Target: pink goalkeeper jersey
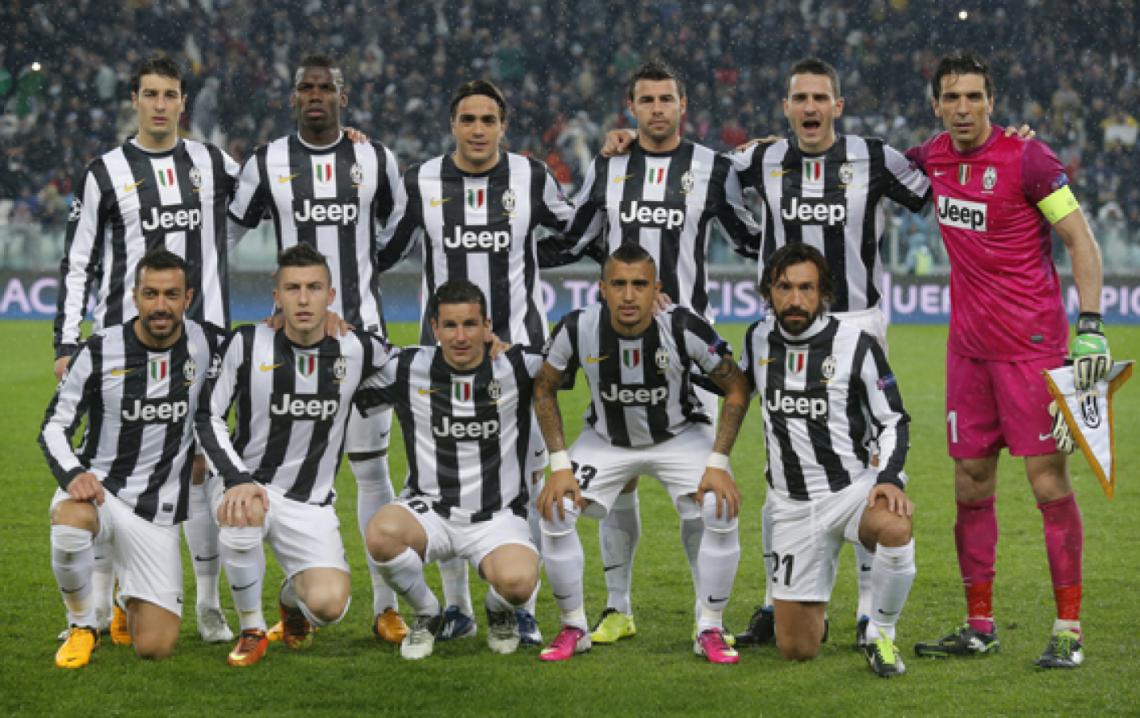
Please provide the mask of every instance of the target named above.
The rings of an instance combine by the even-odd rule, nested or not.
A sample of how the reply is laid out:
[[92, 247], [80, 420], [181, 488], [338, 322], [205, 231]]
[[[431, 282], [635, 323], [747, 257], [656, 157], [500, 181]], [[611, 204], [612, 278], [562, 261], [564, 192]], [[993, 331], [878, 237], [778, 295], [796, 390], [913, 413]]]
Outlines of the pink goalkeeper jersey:
[[1012, 361], [1065, 354], [1069, 327], [1062, 303], [1059, 279], [1051, 259], [1051, 228], [1036, 203], [1069, 183], [1063, 167], [1053, 152], [1040, 141], [1004, 137], [1003, 128], [994, 124], [991, 136], [981, 147], [964, 153], [955, 150], [946, 131], [906, 153], [925, 172], [931, 181], [935, 213], [951, 261], [950, 288], [951, 301], [949, 350], [973, 358]]

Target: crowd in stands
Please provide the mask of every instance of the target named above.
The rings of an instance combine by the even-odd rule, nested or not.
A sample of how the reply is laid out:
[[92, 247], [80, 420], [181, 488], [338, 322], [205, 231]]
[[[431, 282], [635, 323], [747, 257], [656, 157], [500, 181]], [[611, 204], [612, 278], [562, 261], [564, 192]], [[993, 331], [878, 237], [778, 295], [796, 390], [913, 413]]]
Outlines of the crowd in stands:
[[[1140, 266], [1140, 167], [1137, 140], [1140, 105], [1140, 9], [1127, 0], [1102, 0], [944, 3], [931, 0], [758, 0], [738, 3], [640, 0], [396, 0], [378, 4], [355, 0], [134, 0], [110, 5], [96, 0], [3, 0], [0, 11], [0, 147], [1, 221], [57, 225], [65, 220], [72, 183], [87, 161], [128, 137], [136, 121], [129, 102], [130, 68], [153, 51], [166, 51], [187, 67], [188, 110], [183, 120], [185, 134], [215, 142], [241, 162], [255, 146], [294, 127], [288, 104], [293, 69], [300, 56], [317, 50], [339, 57], [349, 85], [348, 123], [389, 144], [405, 165], [442, 152], [449, 146], [447, 103], [452, 88], [468, 78], [490, 77], [504, 89], [511, 107], [508, 136], [511, 148], [543, 158], [569, 190], [577, 183], [606, 130], [631, 121], [623, 106], [626, 77], [642, 60], [660, 56], [678, 67], [687, 81], [689, 104], [684, 135], [717, 148], [729, 148], [752, 136], [786, 131], [780, 103], [787, 67], [802, 56], [820, 56], [838, 66], [847, 103], [841, 131], [885, 137], [898, 148], [910, 147], [940, 128], [929, 107], [929, 78], [940, 54], [964, 47], [985, 55], [997, 75], [995, 123], [1029, 123], [1062, 157], [1105, 251], [1107, 264]], [[930, 235], [928, 221], [907, 226]]]

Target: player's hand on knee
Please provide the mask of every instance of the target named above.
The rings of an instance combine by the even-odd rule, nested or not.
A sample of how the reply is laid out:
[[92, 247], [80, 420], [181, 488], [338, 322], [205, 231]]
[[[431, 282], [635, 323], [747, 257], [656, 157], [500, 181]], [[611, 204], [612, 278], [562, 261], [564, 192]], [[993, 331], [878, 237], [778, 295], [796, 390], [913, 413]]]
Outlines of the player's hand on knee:
[[1070, 344], [1070, 357], [1072, 361], [1075, 388], [1079, 391], [1085, 391], [1092, 388], [1099, 381], [1107, 376], [1112, 364], [1112, 360], [1107, 339], [1104, 334], [1102, 315], [1091, 312], [1082, 312], [1078, 318], [1076, 334]]
[[716, 518], [722, 518], [722, 512], [728, 510], [727, 518], [731, 520], [738, 515], [741, 503], [741, 495], [730, 473], [726, 470], [710, 466], [706, 468], [695, 494], [695, 499], [698, 505], [702, 505], [706, 494], [711, 493], [717, 498]]
[[570, 498], [577, 507], [582, 508], [583, 502], [580, 490], [571, 469], [561, 469], [552, 472], [550, 476], [538, 497], [536, 504], [541, 516], [548, 521], [552, 521], [556, 518], [554, 512], [557, 506], [557, 520], [565, 520], [565, 511], [562, 498]]
[[1055, 440], [1057, 451], [1067, 454], [1073, 453], [1075, 449], [1075, 442], [1071, 431], [1065, 418], [1056, 401], [1050, 401], [1048, 408], [1050, 414], [1053, 418], [1051, 433]]
[[880, 498], [884, 499], [887, 510], [900, 516], [909, 517], [913, 516], [914, 504], [902, 489], [890, 483], [878, 483], [868, 492], [867, 507], [873, 507]]
[[103, 505], [105, 498], [105, 492], [102, 484], [94, 474], [89, 472], [85, 472], [75, 476], [67, 486], [67, 492], [70, 498], [79, 501], [92, 501], [97, 505]]
[[637, 137], [636, 131], [625, 129], [615, 129], [607, 132], [604, 145], [601, 150], [600, 154], [605, 157], [610, 157], [627, 154]]
[[264, 515], [268, 510], [268, 495], [266, 489], [261, 485], [255, 482], [250, 482], [237, 485], [226, 490], [221, 504], [218, 510], [217, 520], [220, 526], [239, 527], [257, 526], [261, 525]]

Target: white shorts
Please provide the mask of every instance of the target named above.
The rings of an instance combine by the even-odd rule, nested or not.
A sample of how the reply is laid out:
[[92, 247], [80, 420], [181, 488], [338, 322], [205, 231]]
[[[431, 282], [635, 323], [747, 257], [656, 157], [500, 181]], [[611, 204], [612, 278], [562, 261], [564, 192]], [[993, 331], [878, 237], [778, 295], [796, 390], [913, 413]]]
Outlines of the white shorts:
[[769, 488], [764, 509], [771, 523], [771, 544], [766, 560], [766, 567], [772, 579], [772, 594], [775, 599], [790, 601], [829, 601], [835, 582], [840, 550], [844, 542], [858, 543], [858, 531], [868, 495], [875, 484], [875, 475], [868, 475], [840, 492], [812, 501], [788, 500]]
[[886, 316], [878, 306], [863, 310], [830, 313], [832, 316], [869, 334], [878, 341], [884, 353], [888, 354], [888, 347], [886, 334], [888, 326]]
[[[135, 599], [154, 604], [180, 617], [182, 613], [183, 583], [179, 525], [158, 525], [138, 516], [128, 505], [107, 491], [103, 505], [97, 507], [99, 530], [94, 540], [99, 549], [110, 547], [114, 570], [119, 582], [119, 594], [124, 600]], [[51, 501], [52, 510], [59, 503], [71, 497], [58, 488]]]
[[582, 513], [600, 519], [608, 513], [620, 492], [633, 477], [644, 475], [655, 477], [667, 490], [679, 514], [686, 519], [699, 517], [701, 507], [689, 496], [697, 491], [713, 446], [714, 436], [712, 426], [704, 424], [694, 424], [678, 435], [657, 445], [637, 448], [616, 447], [596, 433], [587, 425], [568, 452], [583, 496], [593, 503]]
[[525, 546], [537, 555], [538, 551], [532, 541], [529, 525], [525, 519], [508, 510], [499, 511], [489, 520], [468, 524], [457, 523], [446, 519], [431, 509], [429, 503], [421, 498], [412, 497], [398, 499], [394, 502], [412, 514], [420, 524], [427, 536], [425, 563], [461, 558], [467, 559], [476, 570], [487, 555], [499, 547], [510, 544]]
[[[339, 529], [339, 521], [333, 503], [322, 506], [300, 502], [285, 497], [283, 491], [266, 485], [269, 503], [261, 533], [263, 538], [273, 551], [287, 579], [303, 571], [312, 568], [336, 568], [348, 573], [349, 567]], [[219, 482], [211, 497], [211, 509], [216, 517], [224, 494], [224, 486]]]
[[390, 408], [382, 410], [370, 416], [363, 415], [355, 405], [351, 409], [345, 433], [344, 453], [370, 453], [388, 450], [392, 423], [392, 412]]

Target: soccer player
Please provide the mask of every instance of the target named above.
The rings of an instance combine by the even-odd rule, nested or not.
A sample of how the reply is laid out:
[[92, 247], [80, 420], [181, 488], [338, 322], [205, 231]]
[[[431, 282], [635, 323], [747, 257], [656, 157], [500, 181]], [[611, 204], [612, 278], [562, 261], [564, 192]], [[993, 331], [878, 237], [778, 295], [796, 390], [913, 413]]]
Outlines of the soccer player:
[[[740, 254], [755, 258], [761, 229], [743, 203], [740, 182], [730, 160], [710, 149], [680, 137], [680, 125], [688, 104], [683, 81], [674, 70], [661, 61], [649, 61], [635, 70], [628, 82], [626, 106], [638, 122], [629, 154], [594, 158], [575, 201], [575, 211], [566, 238], [577, 243], [571, 254], [580, 254], [593, 242], [604, 258], [627, 241], [645, 247], [657, 265], [664, 296], [709, 321], [714, 321], [707, 290], [707, 251], [714, 225], [719, 222]], [[610, 643], [636, 634], [631, 601], [632, 564], [641, 531], [635, 475], [598, 526], [608, 596], [606, 609], [597, 622], [591, 638], [596, 644]], [[679, 527], [695, 582], [697, 544], [705, 528], [699, 516], [684, 513]], [[697, 391], [710, 416], [716, 415], [716, 397], [700, 387]]]
[[[113, 558], [113, 567], [120, 579], [119, 601], [124, 602], [129, 641], [140, 658], [162, 659], [173, 653], [181, 622], [182, 574], [178, 524], [187, 519], [194, 448], [193, 418], [212, 358], [213, 341], [198, 323], [183, 317], [195, 298], [185, 260], [161, 247], [145, 254], [136, 265], [131, 282], [132, 319], [98, 330], [73, 355], [45, 415], [40, 441], [49, 466], [59, 485], [51, 504], [51, 564], [68, 614], [69, 630], [65, 641], [56, 654], [54, 663], [63, 669], [86, 666], [99, 642], [93, 581], [95, 553], [100, 552]], [[79, 454], [72, 447], [71, 436], [82, 420], [86, 424]]]
[[[788, 660], [807, 660], [817, 656], [824, 633], [826, 607], [834, 585], [842, 542], [860, 542], [873, 556], [870, 577], [872, 599], [863, 649], [873, 671], [882, 678], [903, 674], [906, 669], [894, 646], [895, 626], [916, 574], [911, 519], [913, 505], [905, 494], [903, 468], [908, 450], [908, 421], [895, 380], [878, 340], [855, 325], [827, 315], [826, 307], [835, 294], [823, 253], [805, 242], [789, 243], [771, 255], [763, 270], [759, 292], [771, 308], [773, 317], [752, 324], [747, 331], [741, 365], [763, 410], [768, 488], [765, 511], [770, 525], [770, 566], [774, 604], [776, 642], [782, 655]], [[871, 432], [878, 454], [871, 452], [863, 439]]]
[[[236, 195], [229, 208], [231, 243], [236, 243], [248, 228], [256, 227], [264, 215], [272, 216], [279, 250], [301, 243], [313, 247], [328, 258], [336, 292], [331, 309], [353, 326], [383, 335], [385, 330], [375, 256], [379, 227], [390, 215], [399, 178], [397, 161], [392, 152], [379, 142], [353, 142], [341, 125], [340, 112], [349, 102], [343, 74], [332, 59], [323, 55], [305, 56], [296, 71], [290, 103], [296, 117], [297, 132], [258, 148], [244, 165]], [[372, 514], [394, 497], [386, 458], [392, 414], [384, 411], [366, 419], [353, 410], [344, 447], [357, 482], [357, 520], [362, 535]], [[372, 632], [381, 639], [399, 644], [408, 629], [396, 609], [396, 597], [370, 561], [373, 602]], [[278, 638], [282, 628], [275, 625], [270, 638]]]
[[[131, 98], [138, 122], [136, 136], [90, 163], [78, 184], [68, 221], [54, 333], [56, 377], [60, 376], [81, 343], [81, 326], [92, 287], [97, 298], [92, 317], [94, 331], [130, 320], [136, 315], [131, 269], [148, 250], [163, 247], [184, 258], [192, 299], [185, 312], [220, 344], [229, 325], [225, 215], [239, 167], [226, 153], [209, 144], [178, 138], [179, 119], [188, 101], [179, 65], [165, 56], [154, 56], [140, 63], [132, 76]], [[233, 638], [220, 607], [218, 592], [219, 571], [217, 529], [208, 509], [205, 461], [196, 460], [185, 532], [193, 561], [197, 589], [196, 612], [198, 632], [207, 642], [226, 642]], [[104, 629], [111, 620], [113, 580], [109, 556], [97, 549], [94, 587], [97, 624]], [[129, 640], [120, 612], [116, 612], [111, 638], [119, 642]]]
[[541, 354], [516, 345], [492, 358], [487, 346], [494, 337], [486, 299], [475, 283], [459, 277], [443, 282], [431, 296], [427, 311], [438, 346], [409, 347], [363, 384], [356, 401], [368, 413], [385, 406], [394, 406], [404, 435], [409, 470], [401, 498], [381, 509], [367, 526], [367, 548], [389, 581], [415, 612], [411, 630], [399, 649], [403, 658], [413, 660], [429, 657], [445, 619], [440, 604], [424, 580], [424, 562], [457, 559], [469, 562], [489, 584], [486, 596], [489, 647], [496, 653], [511, 654], [519, 645], [518, 613], [537, 591], [540, 561], [527, 524], [527, 481], [530, 458], [532, 376], [542, 364]]
[[[505, 341], [535, 347], [542, 346], [549, 333], [538, 271], [540, 262], [536, 232], [542, 228], [559, 233], [569, 221], [573, 212], [554, 177], [542, 162], [501, 149], [507, 128], [509, 110], [500, 89], [487, 80], [476, 80], [463, 83], [452, 95], [450, 106], [451, 131], [456, 143], [455, 150], [407, 169], [397, 194], [396, 207], [381, 240], [380, 268], [393, 266], [423, 242], [423, 296], [426, 302], [444, 282], [458, 278], [471, 281], [485, 293], [493, 333]], [[441, 563], [447, 607], [440, 641], [471, 636], [477, 631], [467, 585], [467, 563], [459, 558]], [[536, 496], [546, 462], [546, 451], [535, 424], [527, 472], [531, 482], [531, 497]], [[541, 645], [542, 638], [533, 615], [534, 605], [529, 603], [518, 615], [523, 645]], [[433, 320], [425, 305], [421, 325], [421, 344], [434, 344]], [[537, 515], [531, 511], [533, 540], [538, 544]]]
[[[222, 477], [226, 488], [211, 498], [219, 524], [222, 555], [241, 625], [241, 636], [226, 660], [233, 666], [250, 666], [262, 660], [268, 642], [261, 604], [265, 562], [263, 539], [271, 545], [286, 577], [278, 594], [284, 644], [293, 649], [309, 644], [313, 628], [338, 623], [349, 609], [350, 578], [334, 504], [333, 485], [352, 408], [351, 399], [362, 379], [388, 360], [388, 347], [376, 336], [357, 329], [339, 338], [325, 334], [326, 313], [337, 297], [327, 259], [308, 244], [297, 244], [280, 253], [273, 297], [284, 323], [276, 330], [264, 324], [239, 327], [226, 342], [197, 418], [198, 434], [211, 463]], [[235, 429], [231, 437], [226, 419], [232, 404], [236, 406]]]
[[[738, 522], [740, 495], [730, 473], [728, 458], [748, 405], [748, 383], [732, 359], [730, 348], [700, 316], [676, 304], [659, 313], [654, 310], [660, 289], [655, 261], [645, 249], [632, 242], [621, 245], [605, 262], [599, 289], [605, 302], [570, 313], [558, 325], [535, 383], [535, 411], [551, 454], [552, 473], [538, 499], [546, 573], [561, 614], [562, 630], [540, 656], [544, 661], [564, 661], [592, 646], [587, 628], [582, 580], [584, 557], [575, 526], [580, 512], [599, 519], [609, 511], [631, 475], [654, 475], [668, 491], [680, 516], [702, 522], [694, 576], [699, 607], [694, 652], [714, 663], [737, 663], [739, 654], [725, 641], [722, 616], [731, 593], [740, 554]], [[565, 375], [582, 367], [592, 393], [584, 430], [567, 453], [556, 393]], [[726, 395], [715, 437], [710, 416], [691, 388], [690, 372], [699, 367]]]
[[946, 421], [949, 452], [954, 461], [957, 514], [954, 533], [967, 606], [966, 624], [939, 640], [916, 644], [917, 654], [935, 656], [991, 654], [999, 648], [992, 605], [998, 527], [995, 510], [996, 470], [1001, 448], [1024, 458], [1025, 471], [1042, 517], [1057, 614], [1050, 640], [1036, 664], [1048, 668], [1074, 668], [1084, 660], [1080, 620], [1083, 525], [1064, 457], [1051, 435], [1050, 397], [1040, 373], [1064, 363], [1068, 328], [1057, 274], [1051, 260], [1051, 231], [1059, 235], [1070, 255], [1081, 309], [1070, 349], [1078, 391], [1088, 389], [1106, 374], [1112, 362], [1100, 312], [1102, 269], [1099, 249], [1056, 155], [1040, 141], [1007, 137], [991, 121], [995, 88], [987, 65], [969, 53], [942, 57], [931, 82], [933, 111], [947, 130], [907, 154], [931, 177], [936, 214], [951, 263], [950, 285], [951, 315], [947, 354]]

